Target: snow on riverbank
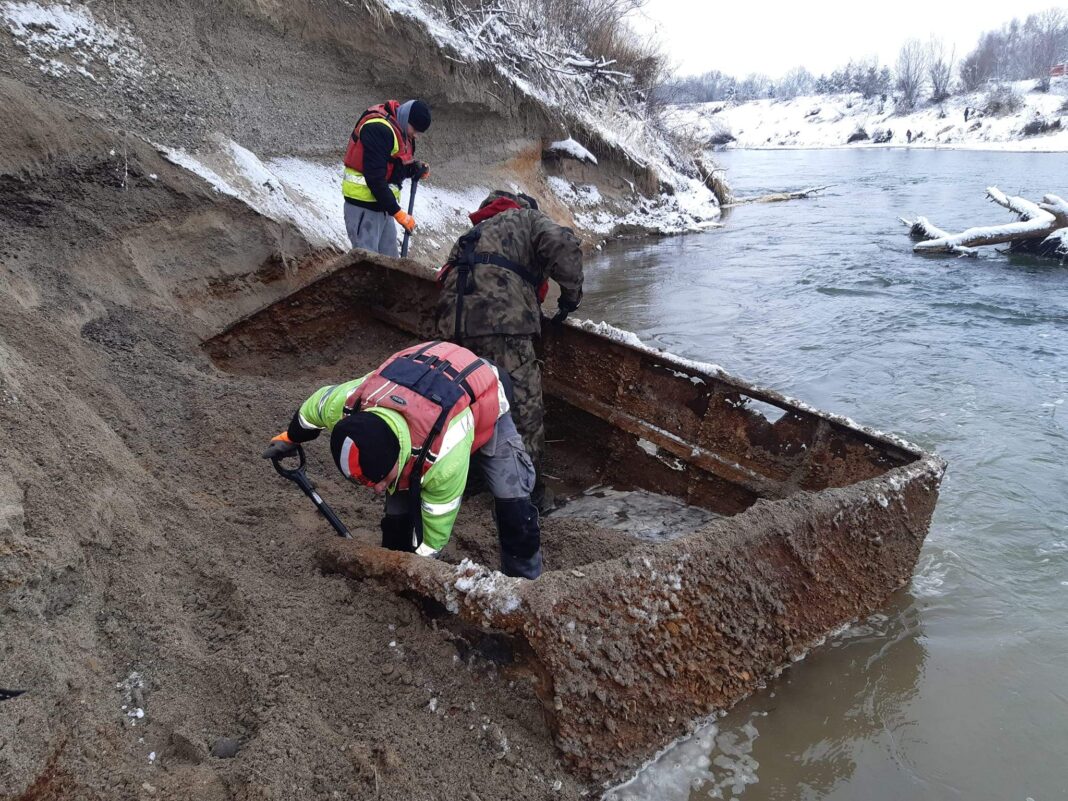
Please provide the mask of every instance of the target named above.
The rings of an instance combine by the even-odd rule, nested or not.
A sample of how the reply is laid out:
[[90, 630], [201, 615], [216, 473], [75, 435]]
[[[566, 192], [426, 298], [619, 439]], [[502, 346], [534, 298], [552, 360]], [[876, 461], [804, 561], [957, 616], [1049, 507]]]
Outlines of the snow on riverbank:
[[[789, 100], [759, 100], [735, 105], [719, 102], [674, 107], [669, 114], [672, 125], [693, 131], [705, 140], [727, 133], [736, 137], [730, 148], [773, 148], [906, 147], [981, 149], [1016, 151], [1068, 151], [1068, 79], [1055, 80], [1049, 93], [1032, 92], [1033, 81], [1011, 84], [1024, 103], [1019, 111], [1003, 116], [985, 115], [982, 110], [988, 101], [986, 91], [953, 97], [940, 104], [924, 104], [910, 114], [895, 115], [892, 100], [865, 99], [859, 94], [807, 96]], [[1055, 124], [1060, 119], [1061, 130], [1027, 137], [1022, 131], [1027, 124], [1039, 121]], [[848, 138], [861, 127], [872, 138], [848, 144]], [[879, 136], [888, 137], [885, 142], [872, 142]], [[913, 132], [911, 145], [906, 133]]]
[[[221, 193], [234, 197], [271, 219], [292, 224], [315, 246], [348, 250], [349, 243], [344, 224], [340, 165], [334, 162], [324, 163], [294, 156], [263, 159], [230, 139], [219, 138], [195, 153], [163, 147], [159, 150], [172, 162], [200, 176]], [[550, 175], [542, 187], [520, 187], [511, 183], [503, 188], [541, 195], [550, 191], [570, 209], [580, 229], [598, 235], [607, 235], [622, 225], [628, 230], [672, 234], [714, 227], [720, 211], [713, 196], [695, 179], [681, 191], [651, 199], [636, 196], [622, 212], [618, 203], [607, 204], [594, 184], [574, 184]], [[431, 179], [419, 185], [414, 215], [419, 223], [412, 247], [413, 255], [438, 256], [470, 225], [468, 214], [477, 209], [492, 187], [474, 184], [458, 189], [442, 186]], [[407, 194], [403, 195], [402, 206], [407, 206]]]
[[708, 189], [695, 179], [684, 179], [682, 187], [671, 194], [662, 194], [655, 198], [634, 197], [629, 208], [622, 210], [616, 208], [619, 204], [607, 204], [596, 185], [573, 183], [557, 176], [548, 176], [545, 181], [548, 187], [571, 211], [577, 225], [585, 231], [604, 236], [611, 235], [614, 231], [676, 234], [720, 227], [719, 219], [721, 211]]
[[[255, 154], [231, 140], [223, 139], [195, 153], [160, 147], [161, 152], [172, 162], [200, 176], [221, 193], [242, 201], [261, 214], [277, 221], [290, 223], [300, 230], [313, 246], [348, 250], [350, 246], [344, 224], [340, 165], [333, 162], [326, 164], [302, 158], [284, 157], [262, 160]], [[476, 208], [491, 189], [481, 186], [470, 186], [458, 191], [426, 182], [420, 183], [417, 195], [417, 234], [413, 241], [413, 253], [436, 251], [450, 242], [455, 233], [469, 227], [468, 213]], [[406, 208], [407, 194], [401, 201]]]

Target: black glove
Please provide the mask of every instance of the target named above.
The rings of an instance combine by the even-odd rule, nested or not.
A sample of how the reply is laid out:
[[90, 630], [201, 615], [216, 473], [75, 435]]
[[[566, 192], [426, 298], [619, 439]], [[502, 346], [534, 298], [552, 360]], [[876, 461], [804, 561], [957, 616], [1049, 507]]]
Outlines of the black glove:
[[273, 439], [261, 456], [266, 459], [282, 459], [296, 454], [298, 448], [298, 444], [291, 442], [286, 435], [281, 434]]
[[418, 161], [412, 165], [412, 177], [419, 180], [422, 180], [430, 175], [430, 166], [424, 162]]
[[578, 308], [578, 304], [568, 302], [562, 299], [559, 302], [557, 313], [551, 319], [552, 324], [559, 325], [563, 323], [569, 314]]

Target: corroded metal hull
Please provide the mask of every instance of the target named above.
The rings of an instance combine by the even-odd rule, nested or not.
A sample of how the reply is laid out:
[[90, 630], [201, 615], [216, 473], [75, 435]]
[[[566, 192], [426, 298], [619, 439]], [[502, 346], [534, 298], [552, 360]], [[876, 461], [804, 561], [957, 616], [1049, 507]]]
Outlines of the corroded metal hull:
[[[667, 542], [641, 543], [621, 557], [548, 572], [535, 582], [509, 578], [467, 559], [458, 566], [349, 542], [325, 543], [319, 558], [324, 568], [361, 579], [371, 578], [430, 600], [473, 627], [507, 635], [534, 682], [559, 749], [570, 768], [594, 780], [612, 778], [648, 757], [714, 711], [729, 707], [844, 624], [873, 612], [910, 579], [932, 517], [945, 464], [912, 445], [698, 364], [644, 347], [623, 333], [588, 324], [566, 326], [545, 334], [544, 351], [550, 429], [567, 443], [569, 477], [673, 495], [723, 516]], [[232, 361], [269, 340], [279, 349], [302, 348], [332, 326], [375, 319], [420, 337], [430, 337], [429, 316], [437, 293], [427, 271], [411, 262], [400, 266], [352, 252], [329, 274], [213, 338], [205, 345], [218, 361]]]

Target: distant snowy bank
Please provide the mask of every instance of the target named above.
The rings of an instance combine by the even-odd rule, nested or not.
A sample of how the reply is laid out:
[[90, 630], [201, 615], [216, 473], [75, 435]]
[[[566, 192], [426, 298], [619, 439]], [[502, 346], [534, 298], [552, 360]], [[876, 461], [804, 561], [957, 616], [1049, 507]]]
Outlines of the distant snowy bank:
[[1048, 94], [1033, 91], [1034, 81], [1010, 83], [1005, 89], [1020, 107], [1009, 113], [993, 113], [989, 91], [953, 96], [941, 103], [924, 104], [909, 114], [896, 114], [891, 99], [865, 98], [859, 93], [805, 96], [789, 100], [764, 99], [737, 104], [723, 101], [672, 107], [669, 113], [670, 124], [714, 145], [734, 137], [726, 147], [760, 149], [862, 147], [911, 147], [977, 149], [1016, 151], [1068, 151], [1068, 79], [1055, 79]]

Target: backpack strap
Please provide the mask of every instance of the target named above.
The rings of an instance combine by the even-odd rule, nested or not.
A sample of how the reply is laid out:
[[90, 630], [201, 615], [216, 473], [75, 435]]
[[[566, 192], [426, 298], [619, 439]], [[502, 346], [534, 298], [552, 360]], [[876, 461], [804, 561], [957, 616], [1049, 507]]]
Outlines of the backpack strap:
[[463, 235], [458, 241], [459, 251], [455, 264], [458, 271], [457, 280], [457, 298], [453, 341], [460, 345], [462, 341], [462, 316], [464, 301], [464, 297], [468, 292], [467, 283], [474, 264], [476, 255], [474, 249], [481, 236], [481, 232], [477, 226]]

